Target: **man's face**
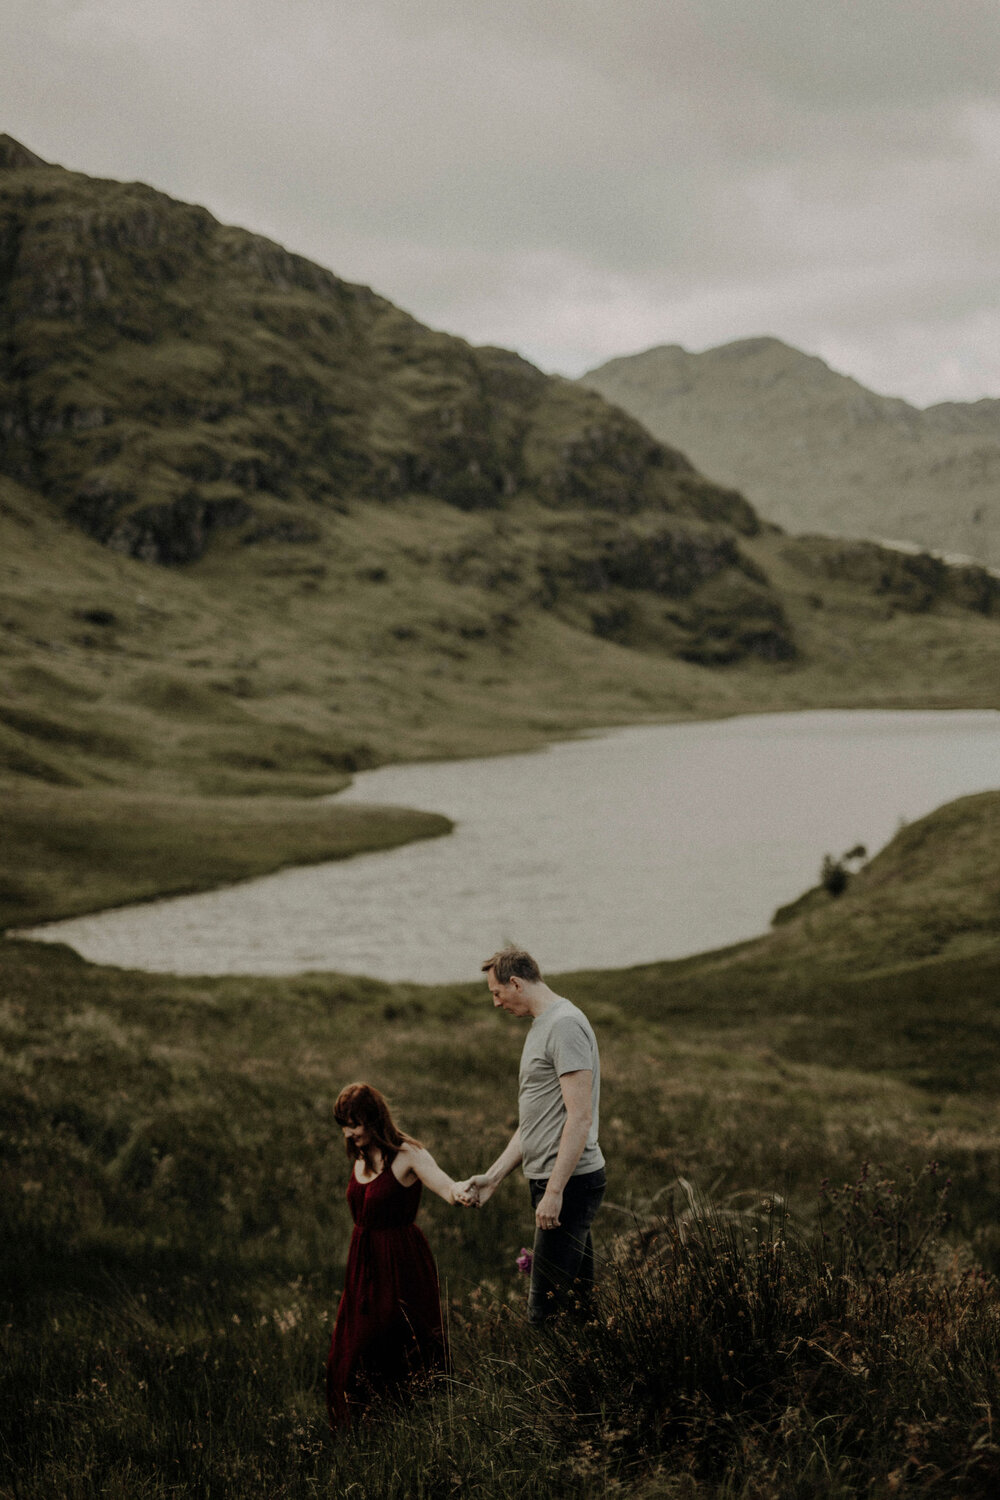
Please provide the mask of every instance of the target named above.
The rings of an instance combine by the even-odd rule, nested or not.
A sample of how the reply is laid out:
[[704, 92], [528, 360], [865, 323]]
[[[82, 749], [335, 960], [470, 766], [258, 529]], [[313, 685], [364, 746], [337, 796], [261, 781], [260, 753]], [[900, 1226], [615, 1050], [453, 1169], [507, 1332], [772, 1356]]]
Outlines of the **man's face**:
[[487, 983], [495, 1008], [502, 1008], [512, 1015], [520, 1017], [528, 1015], [530, 1012], [524, 992], [522, 982], [517, 976], [512, 976], [508, 984], [501, 984], [497, 978], [494, 969], [487, 971]]

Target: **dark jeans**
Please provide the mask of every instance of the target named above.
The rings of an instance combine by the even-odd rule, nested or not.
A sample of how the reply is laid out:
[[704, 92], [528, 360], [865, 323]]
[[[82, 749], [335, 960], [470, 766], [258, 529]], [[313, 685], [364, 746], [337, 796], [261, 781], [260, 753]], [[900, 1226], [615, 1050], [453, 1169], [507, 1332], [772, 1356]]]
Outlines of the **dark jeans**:
[[[539, 1323], [553, 1312], [572, 1305], [586, 1308], [594, 1285], [594, 1253], [590, 1228], [604, 1195], [606, 1184], [605, 1170], [601, 1169], [570, 1178], [564, 1191], [559, 1228], [550, 1230], [536, 1229], [533, 1248], [533, 1259], [528, 1303], [529, 1321]], [[547, 1180], [529, 1179], [532, 1207], [537, 1208], [547, 1185]]]

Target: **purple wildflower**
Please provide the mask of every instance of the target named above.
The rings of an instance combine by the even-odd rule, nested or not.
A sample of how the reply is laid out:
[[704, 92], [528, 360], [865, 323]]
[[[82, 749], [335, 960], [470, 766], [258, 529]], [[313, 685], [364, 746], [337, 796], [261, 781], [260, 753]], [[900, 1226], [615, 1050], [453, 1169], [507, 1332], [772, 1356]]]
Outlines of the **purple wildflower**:
[[516, 1259], [516, 1265], [518, 1270], [523, 1274], [530, 1275], [532, 1269], [533, 1257], [532, 1250], [522, 1246]]

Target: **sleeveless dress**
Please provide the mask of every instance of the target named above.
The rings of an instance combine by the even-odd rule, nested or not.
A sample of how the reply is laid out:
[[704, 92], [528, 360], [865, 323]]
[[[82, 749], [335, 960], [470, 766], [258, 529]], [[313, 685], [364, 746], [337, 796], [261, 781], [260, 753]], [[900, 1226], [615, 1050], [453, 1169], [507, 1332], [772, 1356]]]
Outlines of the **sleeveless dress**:
[[369, 1183], [360, 1183], [352, 1170], [346, 1194], [355, 1226], [349, 1248], [344, 1285], [331, 1342], [326, 1373], [327, 1406], [332, 1427], [344, 1427], [374, 1400], [399, 1394], [407, 1382], [445, 1363], [445, 1350], [436, 1267], [425, 1234], [414, 1224], [423, 1188], [419, 1181], [404, 1188], [388, 1165]]

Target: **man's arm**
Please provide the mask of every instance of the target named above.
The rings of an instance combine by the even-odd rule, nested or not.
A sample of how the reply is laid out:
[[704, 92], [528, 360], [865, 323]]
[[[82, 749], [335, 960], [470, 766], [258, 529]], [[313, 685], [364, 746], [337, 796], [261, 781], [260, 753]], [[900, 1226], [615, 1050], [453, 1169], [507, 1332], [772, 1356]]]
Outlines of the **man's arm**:
[[467, 1184], [458, 1184], [460, 1191], [471, 1188], [478, 1194], [474, 1206], [480, 1206], [487, 1201], [501, 1181], [517, 1168], [523, 1158], [519, 1126], [501, 1154], [485, 1173], [470, 1178]]
[[592, 1120], [592, 1069], [582, 1069], [560, 1075], [559, 1082], [566, 1111], [566, 1115], [555, 1164], [549, 1177], [545, 1192], [536, 1209], [536, 1226], [541, 1229], [551, 1229], [559, 1227], [564, 1189], [580, 1159], [586, 1144]]

